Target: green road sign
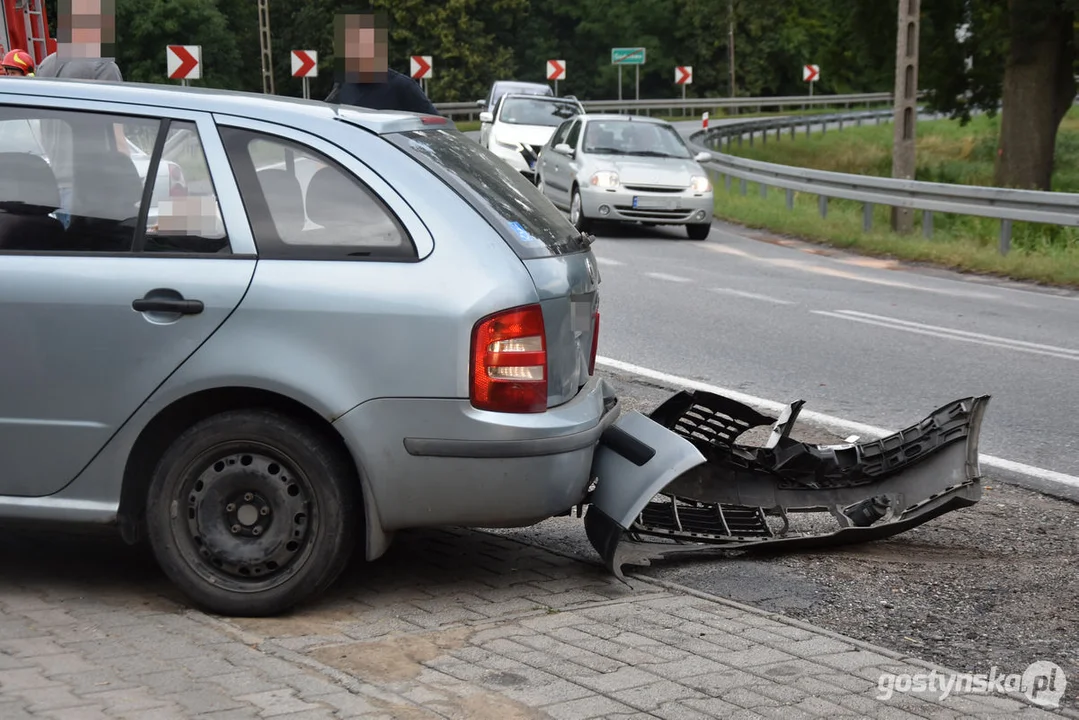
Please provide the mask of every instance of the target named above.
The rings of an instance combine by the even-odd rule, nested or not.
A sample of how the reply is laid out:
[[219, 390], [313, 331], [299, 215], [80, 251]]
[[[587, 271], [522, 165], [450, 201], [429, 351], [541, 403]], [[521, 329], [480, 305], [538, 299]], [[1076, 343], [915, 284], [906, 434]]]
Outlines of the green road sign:
[[611, 63], [617, 65], [645, 65], [646, 51], [644, 47], [638, 47], [636, 48], [612, 48], [611, 55]]

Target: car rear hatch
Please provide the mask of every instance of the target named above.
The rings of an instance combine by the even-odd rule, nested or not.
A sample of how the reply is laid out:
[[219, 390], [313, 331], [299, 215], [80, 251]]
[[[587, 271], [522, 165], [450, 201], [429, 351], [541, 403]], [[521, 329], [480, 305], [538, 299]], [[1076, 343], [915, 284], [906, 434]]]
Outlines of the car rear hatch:
[[578, 232], [564, 215], [531, 183], [505, 162], [459, 132], [432, 125], [423, 129], [413, 129], [387, 134], [386, 138], [433, 171], [475, 207], [502, 236], [524, 264], [534, 281], [542, 310], [547, 367], [548, 408], [570, 401], [589, 380], [593, 371], [598, 335], [598, 287], [600, 279], [595, 258], [590, 248], [591, 238]]

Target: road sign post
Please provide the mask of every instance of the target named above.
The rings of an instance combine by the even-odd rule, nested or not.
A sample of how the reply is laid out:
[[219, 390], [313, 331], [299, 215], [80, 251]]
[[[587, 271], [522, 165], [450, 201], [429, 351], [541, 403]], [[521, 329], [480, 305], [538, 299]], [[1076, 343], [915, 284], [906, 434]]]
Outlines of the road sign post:
[[167, 75], [169, 79], [180, 79], [182, 86], [188, 86], [188, 80], [201, 79], [201, 46], [168, 45], [166, 49]]
[[565, 78], [565, 71], [566, 67], [565, 60], [548, 60], [546, 64], [546, 76], [548, 81], [554, 81], [554, 94], [558, 97], [558, 81]]
[[427, 82], [433, 74], [433, 63], [432, 56], [421, 56], [413, 55], [410, 59], [410, 74], [412, 78], [420, 81], [423, 91], [429, 95]]
[[619, 100], [622, 100], [622, 74], [621, 70], [623, 65], [634, 65], [636, 73], [636, 100], [640, 101], [639, 92], [639, 66], [645, 64], [646, 58], [646, 49], [643, 47], [634, 47], [632, 48], [612, 48], [611, 53], [611, 58], [612, 64], [618, 66], [619, 90]]
[[692, 83], [692, 66], [676, 66], [675, 71], [675, 83], [682, 86], [682, 100], [685, 101], [686, 97], [686, 86]]
[[303, 93], [303, 99], [310, 99], [309, 77], [317, 77], [318, 71], [317, 63], [318, 57], [317, 51], [309, 50], [293, 50], [291, 53], [291, 68], [293, 77], [298, 77], [302, 78]]
[[813, 95], [813, 89], [815, 81], [819, 79], [820, 69], [818, 65], [803, 65], [803, 80], [809, 83], [810, 89], [809, 93], [812, 98]]

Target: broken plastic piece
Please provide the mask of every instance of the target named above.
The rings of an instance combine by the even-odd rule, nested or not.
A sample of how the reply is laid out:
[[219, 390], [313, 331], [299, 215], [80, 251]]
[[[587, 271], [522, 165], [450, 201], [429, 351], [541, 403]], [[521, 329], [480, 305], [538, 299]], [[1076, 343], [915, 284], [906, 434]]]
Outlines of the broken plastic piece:
[[[982, 498], [978, 446], [981, 424], [990, 396], [968, 397], [942, 406], [916, 424], [880, 439], [836, 445], [818, 445], [791, 440], [791, 430], [804, 403], [795, 401], [776, 419], [731, 399], [701, 391], [683, 391], [671, 397], [646, 417], [638, 415], [614, 431], [633, 434], [639, 444], [654, 445], [662, 457], [678, 458], [678, 467], [657, 465], [644, 477], [639, 457], [633, 467], [603, 440], [597, 454], [598, 486], [585, 517], [586, 535], [609, 569], [621, 579], [623, 564], [649, 564], [650, 559], [717, 548], [740, 549], [781, 546], [798, 549], [865, 541], [893, 536], [948, 512], [972, 505]], [[773, 430], [760, 448], [736, 442], [748, 430], [770, 424]], [[655, 424], [670, 432], [689, 447], [661, 435]]]

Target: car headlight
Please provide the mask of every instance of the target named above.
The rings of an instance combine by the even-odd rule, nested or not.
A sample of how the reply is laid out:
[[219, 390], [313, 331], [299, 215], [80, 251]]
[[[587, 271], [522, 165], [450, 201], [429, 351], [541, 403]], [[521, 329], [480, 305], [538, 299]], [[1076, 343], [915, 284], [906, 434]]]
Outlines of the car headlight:
[[706, 176], [692, 176], [690, 188], [695, 192], [701, 193], [710, 191], [712, 188], [709, 178]]
[[600, 187], [610, 188], [614, 188], [618, 186], [619, 182], [618, 174], [612, 171], [599, 171], [592, 175], [590, 181], [592, 185]]

